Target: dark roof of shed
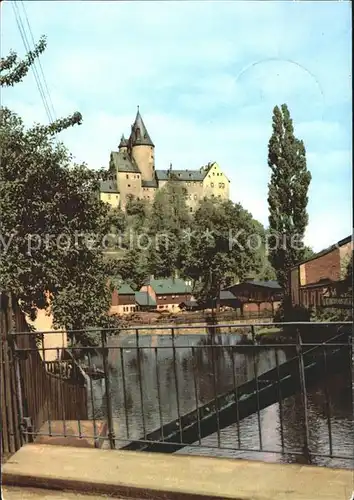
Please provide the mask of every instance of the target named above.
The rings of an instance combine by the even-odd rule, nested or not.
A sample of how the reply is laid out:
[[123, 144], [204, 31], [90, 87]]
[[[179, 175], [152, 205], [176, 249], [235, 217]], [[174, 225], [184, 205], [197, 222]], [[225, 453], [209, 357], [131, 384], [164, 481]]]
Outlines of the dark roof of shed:
[[251, 285], [262, 287], [274, 289], [281, 289], [281, 287], [277, 281], [273, 280], [247, 280], [246, 283], [253, 284]]
[[221, 290], [220, 293], [220, 300], [235, 300], [236, 298], [232, 292], [228, 290]]
[[231, 285], [232, 286], [226, 288], [225, 290], [229, 290], [234, 287], [241, 286], [246, 284], [264, 288], [274, 289], [281, 290], [281, 287], [277, 281], [273, 280], [247, 280], [245, 281], [237, 284]]

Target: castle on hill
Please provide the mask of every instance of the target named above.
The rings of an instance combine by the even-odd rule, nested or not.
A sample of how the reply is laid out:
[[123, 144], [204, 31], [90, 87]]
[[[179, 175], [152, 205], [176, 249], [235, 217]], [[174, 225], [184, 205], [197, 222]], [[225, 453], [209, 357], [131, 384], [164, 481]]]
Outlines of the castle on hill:
[[101, 200], [107, 202], [113, 207], [121, 207], [124, 211], [127, 200], [131, 197], [148, 201], [153, 201], [156, 191], [164, 186], [171, 178], [182, 183], [186, 190], [186, 203], [192, 213], [197, 207], [200, 200], [206, 197], [217, 197], [223, 199], [229, 199], [229, 180], [215, 161], [197, 170], [172, 170], [172, 164], [167, 170], [155, 170], [155, 147], [144, 123], [138, 107], [137, 114], [128, 140], [122, 135], [117, 151], [112, 151], [110, 157], [108, 180], [101, 182], [100, 191]]

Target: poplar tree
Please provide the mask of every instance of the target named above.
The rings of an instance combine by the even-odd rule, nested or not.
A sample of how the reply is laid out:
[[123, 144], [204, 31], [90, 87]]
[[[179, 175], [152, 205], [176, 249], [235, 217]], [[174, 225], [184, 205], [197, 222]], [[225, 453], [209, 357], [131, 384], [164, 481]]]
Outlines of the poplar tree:
[[308, 220], [307, 206], [308, 202], [308, 191], [311, 179], [311, 174], [307, 168], [305, 146], [302, 140], [295, 137], [293, 123], [287, 105], [283, 104], [280, 109], [277, 105], [273, 111], [273, 132], [268, 144], [268, 164], [271, 170], [271, 178], [268, 187], [269, 221], [270, 243], [269, 259], [275, 270], [279, 284], [288, 292], [288, 275], [290, 268], [303, 258], [305, 249], [302, 243]]

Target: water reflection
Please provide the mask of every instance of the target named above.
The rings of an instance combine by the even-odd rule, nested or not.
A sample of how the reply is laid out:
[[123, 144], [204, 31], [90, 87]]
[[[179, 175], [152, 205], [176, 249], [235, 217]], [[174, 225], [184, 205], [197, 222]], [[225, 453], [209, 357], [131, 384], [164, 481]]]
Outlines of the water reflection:
[[[115, 432], [118, 439], [123, 440], [137, 439], [142, 436], [190, 411], [214, 398], [216, 394], [224, 393], [255, 377], [255, 368], [259, 375], [277, 366], [275, 349], [263, 349], [256, 353], [247, 348], [233, 348], [241, 338], [237, 335], [225, 335], [219, 334], [212, 340], [210, 336], [188, 335], [176, 336], [174, 340], [169, 336], [140, 336], [138, 346], [136, 336], [123, 336], [109, 339], [109, 362]], [[302, 456], [280, 454], [283, 448], [301, 453], [304, 441], [303, 407], [300, 394], [284, 400], [280, 408], [278, 403], [260, 411], [261, 437], [264, 453], [251, 451], [260, 448], [260, 435], [257, 414], [251, 416], [220, 431], [220, 446], [225, 449], [218, 449], [218, 436], [214, 434], [202, 440], [203, 449], [192, 445], [183, 449], [177, 453], [236, 457], [272, 461], [303, 462]], [[310, 448], [314, 453], [329, 454], [329, 425], [331, 429], [333, 454], [351, 457], [354, 440], [352, 417], [350, 371], [339, 376], [334, 376], [308, 392], [308, 417], [310, 425]], [[93, 386], [93, 412], [98, 419], [106, 414], [104, 381], [94, 381]], [[348, 460], [318, 458], [315, 463], [335, 466], [348, 466]], [[280, 364], [294, 355], [295, 351], [281, 349], [276, 353]], [[102, 360], [98, 358], [92, 360], [98, 366], [102, 366]], [[243, 451], [236, 450], [239, 436]], [[213, 340], [215, 347], [209, 347]], [[326, 393], [330, 396], [327, 404]], [[173, 340], [176, 348], [172, 349]]]

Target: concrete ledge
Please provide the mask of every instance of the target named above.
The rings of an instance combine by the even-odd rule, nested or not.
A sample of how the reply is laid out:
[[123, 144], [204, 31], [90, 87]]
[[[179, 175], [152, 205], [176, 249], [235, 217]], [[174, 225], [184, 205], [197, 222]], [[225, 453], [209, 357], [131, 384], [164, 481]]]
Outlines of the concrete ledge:
[[350, 500], [353, 489], [353, 471], [296, 465], [271, 464], [253, 461], [187, 456], [182, 456], [106, 450], [60, 446], [30, 444], [24, 446], [3, 465], [2, 480], [4, 485], [11, 485], [114, 495], [128, 498], [158, 500], [190, 500], [302, 500], [322, 499], [332, 500]]

